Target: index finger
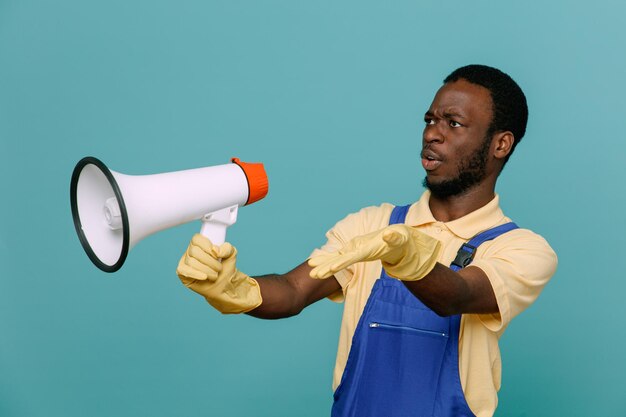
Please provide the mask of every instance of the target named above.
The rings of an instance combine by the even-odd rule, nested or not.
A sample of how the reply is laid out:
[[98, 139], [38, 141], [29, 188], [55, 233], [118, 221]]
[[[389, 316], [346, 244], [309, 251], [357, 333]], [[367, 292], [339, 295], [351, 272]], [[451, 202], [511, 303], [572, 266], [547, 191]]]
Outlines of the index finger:
[[314, 278], [327, 278], [344, 269], [362, 260], [357, 258], [352, 252], [348, 254], [336, 254], [338, 256], [328, 257], [325, 262], [313, 268], [310, 273], [310, 276]]
[[191, 244], [198, 247], [208, 254], [210, 254], [213, 249], [215, 245], [206, 237], [202, 235], [197, 233], [192, 237]]

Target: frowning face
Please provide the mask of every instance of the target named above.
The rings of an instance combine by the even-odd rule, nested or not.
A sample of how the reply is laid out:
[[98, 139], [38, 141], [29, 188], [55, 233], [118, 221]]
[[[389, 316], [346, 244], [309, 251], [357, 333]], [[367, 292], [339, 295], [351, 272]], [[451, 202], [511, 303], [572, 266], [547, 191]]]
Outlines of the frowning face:
[[446, 84], [440, 88], [425, 116], [425, 124], [422, 146], [422, 164], [427, 173], [423, 184], [436, 196], [447, 197], [462, 194], [483, 181], [494, 169], [490, 156], [492, 133], [490, 129], [493, 112], [493, 104], [489, 91], [485, 88], [462, 79]]

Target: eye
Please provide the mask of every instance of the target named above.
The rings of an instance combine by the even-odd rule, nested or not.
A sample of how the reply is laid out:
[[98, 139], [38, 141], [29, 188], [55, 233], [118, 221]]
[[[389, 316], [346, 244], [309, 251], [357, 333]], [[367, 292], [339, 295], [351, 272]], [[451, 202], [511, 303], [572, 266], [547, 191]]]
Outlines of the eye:
[[453, 120], [450, 120], [449, 125], [454, 128], [458, 127], [462, 127], [463, 126], [459, 123]]
[[435, 123], [434, 119], [427, 117], [424, 120], [425, 124], [428, 125], [434, 125]]

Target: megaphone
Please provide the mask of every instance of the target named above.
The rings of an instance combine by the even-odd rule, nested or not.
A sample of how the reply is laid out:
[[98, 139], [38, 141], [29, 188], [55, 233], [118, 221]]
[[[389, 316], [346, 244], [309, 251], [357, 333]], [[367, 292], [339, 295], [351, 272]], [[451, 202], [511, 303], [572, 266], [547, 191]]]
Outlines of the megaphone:
[[196, 220], [202, 220], [201, 233], [217, 245], [225, 242], [226, 228], [236, 222], [239, 207], [251, 204], [265, 197], [268, 191], [268, 180], [262, 163], [245, 163], [234, 157], [229, 164], [150, 175], [128, 175], [109, 170], [103, 162], [93, 157], [85, 157], [78, 162], [72, 174], [70, 186], [70, 201], [75, 228], [83, 248], [91, 261], [104, 272], [115, 272], [121, 268], [131, 248], [141, 240], [155, 232]]

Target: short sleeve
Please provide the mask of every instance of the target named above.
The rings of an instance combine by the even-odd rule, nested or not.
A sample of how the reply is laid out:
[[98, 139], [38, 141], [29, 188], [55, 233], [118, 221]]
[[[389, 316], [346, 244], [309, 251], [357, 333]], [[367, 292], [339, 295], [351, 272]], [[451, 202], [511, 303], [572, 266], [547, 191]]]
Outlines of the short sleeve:
[[512, 319], [531, 305], [537, 298], [556, 270], [558, 261], [556, 254], [544, 238], [526, 229], [517, 229], [501, 236], [490, 242], [484, 244], [477, 250], [476, 260], [470, 265], [483, 269], [491, 284], [498, 303], [499, 313], [479, 315], [481, 321], [491, 331], [498, 332], [504, 329]]

